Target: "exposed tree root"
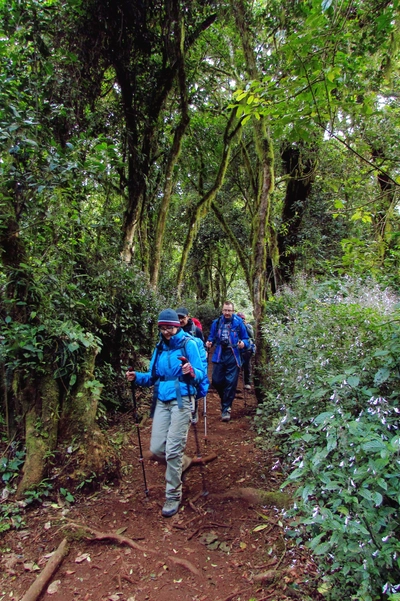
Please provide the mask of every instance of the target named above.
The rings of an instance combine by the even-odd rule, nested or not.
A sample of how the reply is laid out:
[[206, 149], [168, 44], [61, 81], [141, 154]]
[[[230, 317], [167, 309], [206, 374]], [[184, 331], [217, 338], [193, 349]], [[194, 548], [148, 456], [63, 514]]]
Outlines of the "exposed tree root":
[[[70, 522], [70, 526], [78, 529], [82, 529], [87, 531], [94, 535], [94, 538], [90, 538], [90, 542], [108, 540], [121, 545], [126, 545], [132, 548], [143, 552], [155, 554], [159, 554], [159, 552], [151, 549], [146, 548], [136, 543], [132, 539], [113, 533], [102, 532], [87, 526]], [[190, 561], [179, 557], [167, 556], [166, 561], [170, 561], [187, 569], [196, 576], [202, 576], [200, 570], [193, 565]], [[24, 599], [23, 601], [29, 601]]]
[[214, 452], [207, 455], [206, 456], [194, 457], [192, 460], [192, 464], [190, 465], [204, 465], [211, 462], [216, 459], [217, 459], [217, 454]]
[[243, 594], [252, 589], [249, 588], [245, 588], [247, 589], [243, 589], [231, 594], [222, 601], [232, 601], [235, 597]]
[[192, 563], [187, 560], [178, 557], [174, 557], [170, 556], [167, 558], [174, 563], [181, 566], [186, 568], [187, 569], [192, 573], [197, 576], [201, 576], [202, 575], [199, 569], [195, 567]]
[[291, 502], [291, 497], [283, 493], [247, 487], [248, 488], [234, 488], [222, 493], [212, 493], [212, 497], [216, 499], [242, 499], [246, 501], [250, 504], [257, 505], [274, 506], [280, 508], [285, 508], [289, 506]]
[[67, 539], [63, 539], [57, 549], [51, 557], [42, 571], [21, 599], [21, 601], [36, 601], [40, 596], [47, 584], [68, 552]]
[[259, 574], [253, 576], [252, 579], [255, 582], [259, 582], [270, 583], [276, 581], [277, 578], [281, 579], [282, 577], [287, 571], [286, 569], [282, 570], [276, 570], [272, 569]]
[[70, 522], [69, 524], [70, 526], [78, 529], [82, 529], [87, 531], [94, 535], [94, 538], [90, 538], [90, 542], [108, 540], [115, 542], [121, 545], [126, 545], [132, 548], [143, 552], [156, 554], [156, 551], [146, 548], [127, 537], [122, 536], [114, 533], [102, 532], [87, 526]]

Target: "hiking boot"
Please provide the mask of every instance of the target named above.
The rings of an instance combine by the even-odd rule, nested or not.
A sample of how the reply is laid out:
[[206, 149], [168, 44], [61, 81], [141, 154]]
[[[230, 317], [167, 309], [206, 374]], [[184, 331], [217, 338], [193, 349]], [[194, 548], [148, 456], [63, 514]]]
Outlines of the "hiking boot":
[[221, 417], [221, 421], [225, 422], [229, 422], [231, 418], [231, 416], [230, 411], [223, 411]]
[[244, 388], [248, 390], [251, 390], [251, 385], [249, 384], [245, 384]]
[[179, 509], [180, 504], [180, 500], [168, 499], [167, 499], [162, 509], [162, 516], [167, 517], [171, 517], [177, 513]]

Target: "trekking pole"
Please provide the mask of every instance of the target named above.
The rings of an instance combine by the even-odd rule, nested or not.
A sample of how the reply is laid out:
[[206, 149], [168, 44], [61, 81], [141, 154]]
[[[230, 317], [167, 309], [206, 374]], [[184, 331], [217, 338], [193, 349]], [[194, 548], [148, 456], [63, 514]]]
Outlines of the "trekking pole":
[[[207, 393], [203, 398], [203, 407], [204, 427], [204, 434], [205, 446], [207, 443]], [[209, 350], [207, 347], [207, 372], [208, 370], [208, 362]]]
[[206, 394], [203, 398], [203, 407], [204, 427], [204, 436], [205, 446], [207, 443], [207, 396]]
[[[199, 462], [203, 489], [202, 496], [206, 496], [209, 494], [207, 490], [204, 471], [204, 465], [201, 460], [202, 458], [198, 436], [197, 425], [194, 421], [195, 412], [196, 412], [195, 398], [191, 395], [190, 388], [190, 384], [187, 377], [186, 381], [187, 385], [188, 395], [192, 405], [192, 425], [194, 433], [195, 438], [196, 450], [197, 457], [200, 461]], [[188, 358], [182, 356], [178, 358], [181, 360], [183, 365], [188, 362]]]
[[201, 456], [199, 440], [198, 439], [197, 424], [192, 421], [192, 425], [194, 432], [196, 448], [196, 453], [199, 460], [200, 470], [202, 481], [202, 485], [203, 489], [202, 496], [206, 496], [210, 493], [208, 493], [206, 483], [204, 469], [204, 465], [202, 461], [202, 456]]
[[[134, 419], [136, 424], [139, 448], [139, 462], [141, 463], [144, 483], [146, 498], [149, 494], [149, 492], [147, 484], [144, 464], [144, 460], [142, 448], [140, 431], [139, 420], [137, 409], [136, 394], [136, 385], [134, 379], [131, 383], [133, 410]], [[130, 366], [127, 371], [134, 371]]]
[[245, 385], [245, 377], [243, 365], [242, 365], [241, 371], [242, 369], [242, 381], [244, 400], [244, 406], [246, 409], [247, 405], [247, 393]]

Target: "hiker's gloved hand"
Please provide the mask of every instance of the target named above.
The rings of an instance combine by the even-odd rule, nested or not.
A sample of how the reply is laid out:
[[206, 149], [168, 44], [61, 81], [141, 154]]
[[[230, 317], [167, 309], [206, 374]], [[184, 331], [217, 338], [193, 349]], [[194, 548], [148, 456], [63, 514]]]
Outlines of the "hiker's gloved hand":
[[183, 365], [182, 366], [182, 373], [185, 375], [189, 375], [194, 378], [195, 376], [194, 370], [190, 363], [188, 362], [187, 362]]
[[135, 371], [131, 370], [128, 370], [126, 373], [126, 377], [128, 381], [132, 382], [133, 381], [136, 379], [136, 375]]

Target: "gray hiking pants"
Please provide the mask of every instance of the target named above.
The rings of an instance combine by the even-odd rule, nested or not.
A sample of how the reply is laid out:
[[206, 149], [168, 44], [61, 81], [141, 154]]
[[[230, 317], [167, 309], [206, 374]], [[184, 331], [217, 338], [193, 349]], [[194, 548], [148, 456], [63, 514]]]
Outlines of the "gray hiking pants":
[[150, 445], [150, 450], [162, 463], [166, 463], [166, 470], [165, 474], [166, 484], [166, 499], [173, 500], [181, 500], [182, 492], [182, 461], [191, 420], [191, 403], [188, 396], [182, 396], [183, 409], [180, 409], [176, 399], [167, 402], [157, 401], [153, 420]]

